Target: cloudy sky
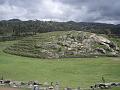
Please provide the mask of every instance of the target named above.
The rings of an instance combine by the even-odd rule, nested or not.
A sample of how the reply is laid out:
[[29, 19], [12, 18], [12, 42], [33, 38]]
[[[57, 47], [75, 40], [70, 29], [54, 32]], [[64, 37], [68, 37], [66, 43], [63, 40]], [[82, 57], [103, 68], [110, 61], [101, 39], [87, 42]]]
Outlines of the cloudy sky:
[[120, 0], [0, 0], [0, 20], [5, 20], [3, 19], [9, 20], [7, 19], [17, 18], [23, 20], [30, 20], [28, 19], [35, 20], [35, 19], [42, 20], [46, 20], [63, 21], [70, 21], [87, 22], [98, 22], [109, 23], [113, 23], [115, 24], [120, 23]]

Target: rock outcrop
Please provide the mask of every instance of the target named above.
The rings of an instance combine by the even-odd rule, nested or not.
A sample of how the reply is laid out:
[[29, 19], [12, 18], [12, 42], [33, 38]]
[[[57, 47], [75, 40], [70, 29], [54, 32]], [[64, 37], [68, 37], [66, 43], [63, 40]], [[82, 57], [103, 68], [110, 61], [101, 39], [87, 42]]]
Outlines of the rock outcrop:
[[[78, 31], [71, 31], [64, 34], [60, 35], [56, 37], [57, 36], [51, 36], [52, 40], [50, 41], [42, 41], [42, 42], [38, 40], [33, 40], [31, 43], [34, 41], [34, 45], [30, 46], [33, 48], [30, 52], [30, 50], [26, 48], [22, 51], [17, 54], [18, 55], [20, 54], [24, 56], [29, 56], [43, 58], [54, 58], [71, 57], [88, 57], [105, 56], [118, 56], [120, 51], [119, 47], [112, 41], [102, 36], [97, 35], [93, 33]], [[16, 50], [14, 46], [14, 49], [9, 48], [9, 49], [5, 51]], [[24, 52], [28, 51], [30, 53], [25, 54]], [[10, 52], [13, 54], [16, 52]], [[20, 51], [20, 46], [19, 48], [17, 47]]]

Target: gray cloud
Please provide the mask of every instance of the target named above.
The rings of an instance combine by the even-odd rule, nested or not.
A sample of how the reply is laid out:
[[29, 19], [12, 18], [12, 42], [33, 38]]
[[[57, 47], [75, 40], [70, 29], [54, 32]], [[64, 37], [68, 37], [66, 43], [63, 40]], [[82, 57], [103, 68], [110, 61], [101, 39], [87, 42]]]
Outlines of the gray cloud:
[[[76, 9], [81, 9], [81, 7], [86, 7], [87, 11], [84, 15], [82, 19], [82, 21], [98, 22], [100, 21], [100, 22], [104, 21], [102, 22], [113, 23], [118, 23], [120, 20], [120, 10], [119, 12], [120, 4], [120, 0], [62, 0], [62, 3], [74, 6]], [[79, 18], [78, 16], [77, 18]]]
[[112, 23], [120, 23], [120, 9], [119, 11], [120, 5], [120, 0], [0, 0], [0, 20], [5, 19], [18, 18], [24, 20], [32, 19], [47, 20], [65, 21], [73, 20], [76, 21], [91, 22], [95, 22]]

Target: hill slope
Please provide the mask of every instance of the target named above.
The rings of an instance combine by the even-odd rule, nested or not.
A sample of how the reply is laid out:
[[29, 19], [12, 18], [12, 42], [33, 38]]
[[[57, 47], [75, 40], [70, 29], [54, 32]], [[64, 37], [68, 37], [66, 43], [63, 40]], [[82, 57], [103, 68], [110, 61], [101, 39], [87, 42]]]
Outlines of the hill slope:
[[[96, 83], [98, 83], [102, 82], [101, 78], [103, 75], [107, 83], [108, 82], [119, 82], [120, 80], [120, 61], [119, 57], [108, 57], [90, 58], [73, 58], [55, 59], [43, 59], [35, 58], [23, 57], [9, 54], [2, 52], [3, 49], [19, 41], [7, 41], [5, 42], [0, 42], [0, 75], [3, 75], [5, 79], [15, 80], [19, 81], [23, 80], [21, 81], [37, 80], [42, 83], [46, 82], [50, 83], [51, 82], [56, 82], [56, 81], [60, 82], [60, 87], [73, 87], [77, 88], [79, 85], [82, 89], [83, 86], [85, 88], [90, 86]], [[46, 34], [42, 34], [43, 36], [41, 37], [49, 37], [47, 33]], [[116, 89], [119, 90], [119, 89], [120, 88]], [[116, 90], [115, 88], [114, 90]]]
[[119, 46], [118, 48], [117, 44], [102, 36], [99, 36], [93, 33], [78, 31], [70, 31], [66, 32], [53, 32], [40, 34], [30, 37], [26, 38], [15, 44], [9, 47], [4, 50], [5, 52], [22, 56], [36, 57], [39, 58], [53, 58], [70, 57], [94, 57], [103, 55], [106, 56], [118, 56], [119, 54]]

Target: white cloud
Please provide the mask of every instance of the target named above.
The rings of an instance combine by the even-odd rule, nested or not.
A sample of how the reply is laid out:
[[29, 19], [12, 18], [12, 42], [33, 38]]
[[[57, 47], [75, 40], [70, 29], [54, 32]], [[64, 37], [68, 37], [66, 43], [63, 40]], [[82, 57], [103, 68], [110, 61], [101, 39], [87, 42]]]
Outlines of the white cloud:
[[115, 24], [120, 24], [120, 21], [114, 20], [98, 20], [94, 22], [97, 22], [102, 23]]
[[46, 10], [47, 8], [47, 12], [48, 11], [52, 14], [57, 14], [62, 15], [63, 13], [62, 9], [61, 11], [62, 7], [62, 4], [58, 2], [54, 2], [51, 0], [43, 0], [43, 2], [42, 3], [45, 8]]
[[[0, 6], [0, 16], [1, 18], [0, 19], [4, 19], [17, 18], [24, 16], [27, 12], [27, 10], [21, 7], [18, 7], [13, 5], [9, 5], [9, 3], [5, 3], [1, 5]], [[23, 19], [22, 17], [21, 19]]]
[[0, 19], [5, 19], [18, 18], [24, 20], [33, 19], [46, 20], [63, 21], [68, 21], [72, 20], [76, 21], [80, 21], [85, 22], [83, 21], [90, 22], [101, 22], [114, 23], [118, 23], [120, 20], [119, 15], [120, 17], [120, 10], [119, 12], [120, 4], [120, 0], [115, 0], [117, 1], [111, 0], [100, 0], [98, 4], [98, 1], [96, 0], [91, 0], [93, 1], [87, 0], [0, 0]]

